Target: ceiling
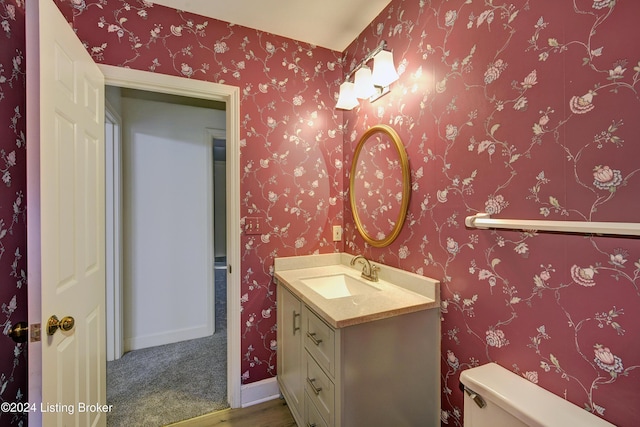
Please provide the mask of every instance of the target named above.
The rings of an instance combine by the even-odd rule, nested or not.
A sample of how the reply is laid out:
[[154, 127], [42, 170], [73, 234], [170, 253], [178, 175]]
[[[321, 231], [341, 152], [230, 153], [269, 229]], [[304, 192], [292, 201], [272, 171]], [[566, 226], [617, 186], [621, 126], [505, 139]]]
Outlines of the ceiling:
[[334, 50], [342, 53], [379, 13], [389, 4], [391, 0], [153, 0], [154, 3], [248, 27]]

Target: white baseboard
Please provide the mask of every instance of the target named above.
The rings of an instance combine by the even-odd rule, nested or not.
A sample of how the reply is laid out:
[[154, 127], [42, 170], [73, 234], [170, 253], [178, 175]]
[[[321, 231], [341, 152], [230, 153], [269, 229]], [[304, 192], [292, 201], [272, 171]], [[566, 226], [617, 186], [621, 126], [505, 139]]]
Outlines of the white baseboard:
[[247, 407], [267, 401], [275, 399], [280, 397], [280, 392], [276, 377], [272, 377], [264, 380], [241, 386], [241, 407]]
[[175, 343], [188, 340], [202, 338], [214, 334], [213, 325], [203, 325], [203, 326], [179, 330], [168, 331], [144, 336], [125, 338], [124, 343], [124, 351], [129, 351]]

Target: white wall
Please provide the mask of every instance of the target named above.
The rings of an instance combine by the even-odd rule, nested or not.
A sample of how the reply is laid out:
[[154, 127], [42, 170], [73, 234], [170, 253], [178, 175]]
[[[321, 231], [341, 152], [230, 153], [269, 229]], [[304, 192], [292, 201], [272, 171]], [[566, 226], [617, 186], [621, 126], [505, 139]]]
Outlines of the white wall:
[[206, 128], [225, 128], [225, 112], [207, 109], [128, 98], [122, 98], [123, 137], [124, 219], [124, 326], [125, 351], [206, 336], [213, 333], [213, 239], [212, 201], [213, 195], [212, 147], [206, 136]]

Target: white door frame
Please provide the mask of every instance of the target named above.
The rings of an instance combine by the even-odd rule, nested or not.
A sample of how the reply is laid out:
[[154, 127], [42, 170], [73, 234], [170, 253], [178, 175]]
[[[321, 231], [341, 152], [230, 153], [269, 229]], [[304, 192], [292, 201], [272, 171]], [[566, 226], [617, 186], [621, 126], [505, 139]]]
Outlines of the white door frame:
[[119, 359], [124, 354], [123, 323], [123, 274], [122, 265], [123, 259], [122, 248], [123, 244], [122, 201], [122, 182], [121, 155], [122, 119], [111, 105], [105, 100], [105, 165], [106, 231], [106, 342], [107, 361]]
[[228, 265], [227, 292], [227, 399], [232, 408], [241, 407], [241, 384], [240, 321], [240, 170], [240, 91], [238, 87], [119, 67], [106, 65], [98, 65], [105, 77], [105, 85], [135, 89], [226, 102], [227, 174], [227, 261]]

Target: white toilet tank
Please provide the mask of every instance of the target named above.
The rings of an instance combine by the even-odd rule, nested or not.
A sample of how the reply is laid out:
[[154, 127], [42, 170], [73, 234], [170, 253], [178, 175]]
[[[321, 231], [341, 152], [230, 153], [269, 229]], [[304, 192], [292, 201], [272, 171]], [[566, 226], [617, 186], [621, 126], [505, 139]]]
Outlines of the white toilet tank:
[[614, 425], [515, 374], [495, 363], [491, 363], [463, 371], [460, 376], [460, 380], [465, 389], [464, 402], [464, 427], [567, 427], [571, 426], [590, 427], [612, 426]]

